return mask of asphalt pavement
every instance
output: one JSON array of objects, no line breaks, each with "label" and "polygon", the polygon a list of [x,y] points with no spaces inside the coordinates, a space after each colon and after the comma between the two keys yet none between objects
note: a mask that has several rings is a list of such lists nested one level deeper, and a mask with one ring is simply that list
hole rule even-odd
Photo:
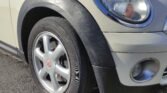
[{"label": "asphalt pavement", "polygon": [[24,62],[17,59],[1,51],[0,54],[0,93],[40,93],[36,87],[33,80],[32,79],[31,73],[29,67]]}]

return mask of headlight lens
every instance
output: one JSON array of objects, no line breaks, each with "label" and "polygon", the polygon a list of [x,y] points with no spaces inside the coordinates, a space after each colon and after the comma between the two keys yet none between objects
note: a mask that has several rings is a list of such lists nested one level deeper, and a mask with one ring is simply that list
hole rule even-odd
[{"label": "headlight lens", "polygon": [[149,0],[101,0],[101,1],[108,11],[117,17],[125,21],[127,21],[133,23],[139,23],[144,21],[149,17],[150,13],[150,5],[148,1]]}]

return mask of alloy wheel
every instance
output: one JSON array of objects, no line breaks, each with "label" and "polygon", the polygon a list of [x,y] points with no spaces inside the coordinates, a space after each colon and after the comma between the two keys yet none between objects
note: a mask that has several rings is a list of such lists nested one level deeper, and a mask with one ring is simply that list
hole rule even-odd
[{"label": "alloy wheel", "polygon": [[69,85],[71,76],[70,73],[70,64],[66,49],[65,48],[60,39],[55,35],[47,31],[40,33],[35,40],[33,47],[33,64],[35,71],[40,83],[41,83],[46,90],[50,93],[64,93],[67,89]]}]

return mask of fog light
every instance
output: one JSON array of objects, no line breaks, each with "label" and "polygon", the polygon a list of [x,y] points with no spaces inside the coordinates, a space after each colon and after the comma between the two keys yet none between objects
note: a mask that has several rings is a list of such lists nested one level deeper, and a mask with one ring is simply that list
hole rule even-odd
[{"label": "fog light", "polygon": [[131,75],[132,79],[136,82],[145,82],[150,80],[154,78],[154,76],[158,73],[160,65],[159,64],[157,61],[150,59],[149,60],[145,60],[141,62],[134,66],[134,68],[132,70]]},{"label": "fog light", "polygon": [[138,77],[142,72],[142,68],[141,64],[137,64],[134,68],[132,74],[133,77]]}]

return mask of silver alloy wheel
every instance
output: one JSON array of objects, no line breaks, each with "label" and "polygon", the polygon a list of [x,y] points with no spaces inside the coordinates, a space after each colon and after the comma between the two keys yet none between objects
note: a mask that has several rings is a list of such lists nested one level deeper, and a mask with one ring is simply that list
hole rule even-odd
[{"label": "silver alloy wheel", "polygon": [[64,93],[67,89],[69,85],[71,76],[70,71],[70,66],[69,59],[67,53],[67,52],[64,46],[60,40],[57,36],[47,31],[40,33],[35,40],[33,47],[33,63],[36,74],[40,82],[46,90],[50,93]]}]

